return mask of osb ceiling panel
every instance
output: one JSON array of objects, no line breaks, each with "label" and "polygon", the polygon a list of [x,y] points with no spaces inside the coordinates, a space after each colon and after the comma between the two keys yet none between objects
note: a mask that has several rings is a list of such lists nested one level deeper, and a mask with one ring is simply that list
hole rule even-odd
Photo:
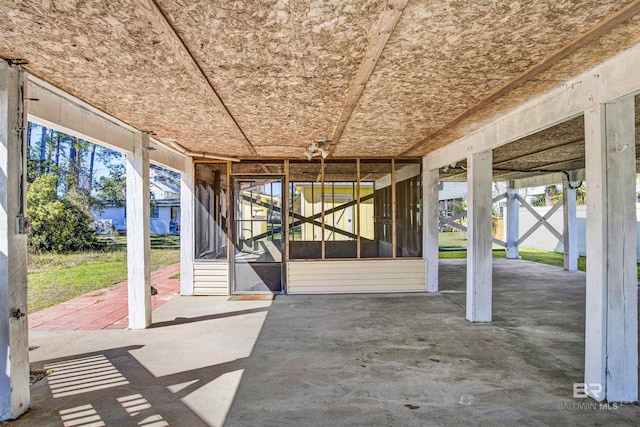
[{"label": "osb ceiling panel", "polygon": [[[570,171],[585,168],[584,116],[577,117],[508,144],[504,145],[493,150],[493,177],[495,181],[515,179],[531,176],[540,175],[542,171]],[[454,165],[450,165],[440,170],[440,179],[444,181],[466,181],[466,160],[462,159]],[[635,100],[635,117],[636,127],[635,131],[636,151],[636,158],[640,158],[640,95],[636,95]]]},{"label": "osb ceiling panel", "polygon": [[[387,45],[336,150],[336,155],[349,155],[363,150],[377,154],[398,155],[435,132],[496,89],[545,58],[549,53],[560,48],[610,14],[624,6],[628,2],[618,0],[546,1],[440,1],[409,2]],[[422,154],[432,150],[427,140],[414,154]]]},{"label": "osb ceiling panel", "polygon": [[250,154],[229,128],[219,111],[214,108],[199,86],[191,79],[185,77],[184,68],[176,60],[164,37],[140,14],[135,2],[122,0],[105,2],[100,0],[59,0],[49,1],[0,2],[0,58],[27,58],[32,73],[108,113],[142,130],[152,130],[160,137],[168,137],[187,142],[192,150],[239,155]]},{"label": "osb ceiling panel", "polygon": [[434,150],[454,141],[479,128],[492,117],[502,114],[515,107],[520,103],[560,85],[568,79],[592,68],[601,62],[635,45],[640,43],[640,16],[636,15],[603,36],[579,49],[564,60],[546,70],[531,80],[521,85],[488,105],[479,111],[466,117],[463,121],[438,132],[430,137],[423,143],[416,146],[404,154],[409,155],[422,155]]},{"label": "osb ceiling panel", "polygon": [[240,1],[160,0],[158,4],[192,53],[213,84],[221,98],[261,156],[288,156],[301,157],[305,148],[314,140],[330,138],[339,117],[349,85],[356,73],[370,39],[370,32],[385,5],[384,0],[367,0],[359,2],[347,2],[340,0],[303,1],[299,0]]}]

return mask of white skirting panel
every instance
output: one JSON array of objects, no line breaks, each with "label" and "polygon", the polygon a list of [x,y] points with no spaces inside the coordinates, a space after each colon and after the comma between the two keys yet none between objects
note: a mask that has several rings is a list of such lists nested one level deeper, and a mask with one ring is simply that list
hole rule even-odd
[{"label": "white skirting panel", "polygon": [[193,278],[194,282],[194,295],[229,295],[229,267],[227,262],[222,262],[212,263],[214,262],[202,263],[194,262],[193,266],[194,270],[194,274]]},{"label": "white skirting panel", "polygon": [[426,274],[425,261],[420,259],[397,259],[393,260],[365,260],[311,261],[296,261],[287,263],[288,275],[288,294],[333,293],[360,293],[383,292],[413,292],[426,291]]}]

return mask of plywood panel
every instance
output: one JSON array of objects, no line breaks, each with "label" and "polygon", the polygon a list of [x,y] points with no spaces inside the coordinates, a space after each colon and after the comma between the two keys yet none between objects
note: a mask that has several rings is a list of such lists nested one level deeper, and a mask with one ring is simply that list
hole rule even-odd
[{"label": "plywood panel", "polygon": [[437,0],[426,2],[409,2],[387,45],[335,152],[339,156],[358,154],[364,149],[371,153],[399,155],[419,141],[425,142],[419,148],[408,154],[423,154],[437,148],[428,138],[482,99],[575,38],[589,30],[608,15],[624,7],[629,2],[612,0],[594,2],[590,0],[563,2],[471,1]]},{"label": "plywood panel", "polygon": [[180,2],[159,0],[158,4],[214,85],[218,93],[261,156],[291,156],[302,158],[304,149],[314,140],[330,139],[338,121],[348,89],[358,70],[386,2],[382,0],[366,0],[358,2],[346,2],[339,0],[306,1],[302,0],[226,1],[184,0]]},{"label": "plywood panel", "polygon": [[[624,0],[528,1],[524,0],[408,1],[368,82],[355,79],[374,40],[382,36],[376,32],[384,18],[384,9],[398,3],[381,0],[346,2],[339,0],[276,0],[254,1],[156,0],[160,16],[151,17],[140,1],[58,0],[0,1],[0,58],[25,58],[32,73],[136,128],[155,132],[158,138],[174,138],[191,151],[246,158],[265,157],[303,158],[303,150],[314,140],[331,138],[342,113],[356,100],[349,94],[353,84],[365,86],[335,152],[336,157],[368,157],[419,156],[454,141],[492,117],[536,96],[640,41],[640,18],[637,14],[548,68],[513,88],[507,84],[585,34],[628,5],[638,6],[638,1]],[[502,87],[509,87],[509,92],[472,110]],[[176,37],[166,35],[170,29],[160,21],[165,18]],[[212,102],[213,93],[219,95],[220,102]],[[202,85],[204,79],[213,85],[208,89]],[[196,64],[185,65],[191,56]],[[254,153],[243,136],[256,148]],[[194,67],[203,73],[195,77]]]},{"label": "plywood panel", "polygon": [[229,270],[228,263],[224,262],[216,263],[210,262],[212,263],[194,263],[194,295],[229,295]]},{"label": "plywood panel", "polygon": [[288,290],[289,294],[304,293],[347,293],[370,292],[390,292],[425,291],[425,264],[424,260],[377,260],[373,261],[322,261],[288,262]]}]

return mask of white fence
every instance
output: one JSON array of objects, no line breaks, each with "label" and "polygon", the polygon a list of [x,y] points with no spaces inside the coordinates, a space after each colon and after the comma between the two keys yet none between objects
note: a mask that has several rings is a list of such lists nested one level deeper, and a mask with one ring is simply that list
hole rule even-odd
[{"label": "white fence", "polygon": [[[522,248],[530,248],[560,252],[563,252],[563,245],[546,227],[540,227],[519,246]],[[586,255],[586,206],[577,206],[577,223],[578,245],[578,251],[581,256]],[[521,236],[535,224],[538,220],[525,208],[521,207],[519,214],[519,236]],[[561,233],[563,233],[563,210],[559,209],[549,218],[548,222]],[[534,207],[535,211],[543,217],[552,207],[549,206]],[[637,224],[637,257],[640,262],[640,221]],[[640,213],[640,208],[637,208],[637,218]]]}]

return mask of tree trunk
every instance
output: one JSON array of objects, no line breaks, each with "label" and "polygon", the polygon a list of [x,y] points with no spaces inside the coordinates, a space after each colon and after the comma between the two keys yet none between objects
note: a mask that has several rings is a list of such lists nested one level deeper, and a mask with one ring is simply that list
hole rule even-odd
[{"label": "tree trunk", "polygon": [[72,190],[79,190],[79,179],[78,156],[78,142],[76,137],[71,137],[69,145],[69,154],[68,167],[66,173],[66,177],[67,191]]},{"label": "tree trunk", "polygon": [[92,143],[91,148],[90,161],[89,165],[88,180],[88,194],[90,195],[92,190],[94,174],[94,170],[95,154],[97,145]]},{"label": "tree trunk", "polygon": [[56,174],[56,189],[58,189],[59,185],[60,171],[59,167],[60,157],[60,144],[61,136],[59,132],[55,131],[56,133],[56,148],[55,165],[55,169],[54,173]]}]

